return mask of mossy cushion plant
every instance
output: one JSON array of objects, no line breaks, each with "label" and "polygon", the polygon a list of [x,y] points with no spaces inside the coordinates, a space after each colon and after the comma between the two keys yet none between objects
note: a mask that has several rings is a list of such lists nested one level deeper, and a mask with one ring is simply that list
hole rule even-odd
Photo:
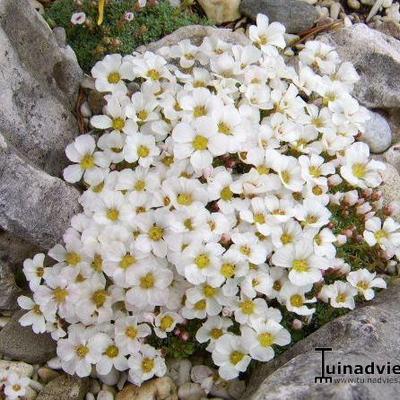
[{"label": "mossy cushion plant", "polygon": [[[181,27],[193,24],[208,25],[209,21],[192,10],[190,6],[183,5],[177,8],[170,5],[167,0],[151,3],[141,9],[137,8],[137,0],[108,1],[105,8],[104,19],[102,25],[97,25],[98,13],[98,2],[93,0],[56,0],[46,12],[45,17],[51,27],[60,26],[66,29],[68,43],[76,53],[80,65],[86,72],[90,72],[91,67],[106,54],[116,52],[122,54],[129,54],[139,46],[159,39]],[[86,13],[86,21],[82,24],[71,24],[71,16],[78,12]],[[133,16],[133,19],[129,20],[126,15]]]}]

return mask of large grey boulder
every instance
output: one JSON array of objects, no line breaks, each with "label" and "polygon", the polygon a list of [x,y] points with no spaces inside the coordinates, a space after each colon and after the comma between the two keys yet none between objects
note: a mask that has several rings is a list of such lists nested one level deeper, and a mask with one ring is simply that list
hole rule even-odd
[{"label": "large grey boulder", "polygon": [[13,235],[47,250],[59,241],[69,224],[70,218],[80,210],[78,202],[79,191],[58,178],[49,175],[31,164],[10,145],[4,139],[0,133],[0,226]]},{"label": "large grey boulder", "polygon": [[72,112],[76,102],[80,81],[83,75],[72,50],[66,47],[60,47],[48,25],[27,0],[0,0],[0,52],[1,62],[0,85],[0,132],[28,159],[38,167],[58,177],[66,163],[64,152],[66,146],[78,133],[78,126]]},{"label": "large grey boulder", "polygon": [[349,61],[353,63],[361,79],[355,86],[354,95],[363,105],[369,108],[400,108],[400,81],[397,76],[400,76],[400,42],[396,39],[370,28],[364,24],[357,24],[328,34],[320,35],[318,39],[335,47],[340,56],[343,61]]},{"label": "large grey boulder", "polygon": [[242,0],[240,7],[240,10],[242,14],[254,20],[255,20],[259,13],[264,14],[269,17],[270,22],[280,22],[285,26],[288,33],[300,33],[312,27],[319,16],[315,7],[300,0]]},{"label": "large grey boulder", "polygon": [[50,381],[42,390],[39,394],[36,400],[83,400],[85,396],[89,389],[89,381],[87,378],[83,379],[73,376],[66,375],[64,374]]},{"label": "large grey boulder", "polygon": [[[321,376],[321,354],[314,349],[318,347],[327,347],[333,350],[325,354],[326,364],[331,366],[335,364],[368,365],[372,360],[376,364],[385,365],[389,362],[393,365],[400,364],[400,284],[398,280],[393,286],[379,294],[375,300],[363,307],[357,309],[340,318],[333,320],[274,360],[255,369],[254,375],[248,386],[249,390],[244,398],[250,400],[310,400],[328,399],[333,400],[371,400],[394,399],[400,398],[400,388],[397,383],[375,384],[367,384],[359,382],[325,383],[315,383],[315,377]],[[381,375],[354,375],[350,376],[336,375],[336,377],[365,378],[397,379],[398,375],[394,374],[389,374],[385,372]]]},{"label": "large grey boulder", "polygon": [[22,294],[22,290],[16,284],[14,275],[10,268],[8,264],[3,262],[0,259],[0,311],[11,311],[19,309],[17,302],[18,296]]},{"label": "large grey boulder", "polygon": [[30,327],[22,327],[17,320],[27,311],[20,311],[15,313],[12,318],[0,332],[0,357],[4,356],[13,360],[19,361],[23,361],[30,364],[38,364],[43,363],[56,356],[56,343],[54,342],[49,334],[35,334]]}]

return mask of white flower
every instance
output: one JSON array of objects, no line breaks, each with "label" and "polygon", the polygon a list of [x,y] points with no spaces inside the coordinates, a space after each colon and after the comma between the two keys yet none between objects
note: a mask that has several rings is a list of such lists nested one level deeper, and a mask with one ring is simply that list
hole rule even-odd
[{"label": "white flower", "polygon": [[44,262],[45,256],[42,252],[34,256],[33,259],[26,259],[23,264],[23,270],[26,277],[29,282],[29,288],[33,291],[38,287],[43,279],[45,279],[48,269],[44,267]]},{"label": "white flower", "polygon": [[299,315],[307,316],[311,315],[315,312],[315,308],[308,308],[306,304],[315,303],[317,298],[306,299],[305,294],[311,290],[312,286],[311,285],[303,286],[296,286],[287,280],[279,293],[279,300],[284,303],[288,311],[294,312]]},{"label": "white flower", "polygon": [[133,354],[138,352],[140,348],[141,344],[141,340],[151,334],[151,330],[150,326],[144,323],[139,324],[137,318],[132,316],[127,317],[118,319],[115,324],[115,341],[117,345],[124,349],[129,353]]},{"label": "white flower", "polygon": [[182,323],[183,319],[180,315],[174,312],[163,312],[158,314],[154,322],[154,331],[157,336],[161,338],[166,338],[168,333],[173,331],[178,323]]},{"label": "white flower", "polygon": [[66,149],[66,154],[68,159],[76,163],[65,168],[63,174],[65,181],[72,183],[78,182],[83,177],[85,182],[91,185],[97,185],[104,179],[104,169],[108,167],[110,161],[100,152],[95,152],[96,143],[92,136],[86,134],[77,137],[73,143],[68,145]]},{"label": "white flower", "polygon": [[247,326],[242,326],[241,331],[242,341],[249,350],[250,356],[254,359],[265,362],[270,360],[274,357],[275,353],[272,346],[275,345],[284,346],[290,343],[291,340],[289,332],[280,325],[280,324],[273,320],[268,320],[266,323],[261,320],[256,320],[251,323],[251,327]]},{"label": "white flower", "polygon": [[166,372],[166,366],[164,360],[161,356],[159,351],[149,345],[145,344],[142,345],[139,353],[134,354],[129,358],[128,363],[130,369],[129,371],[129,375],[131,379],[134,384],[139,385],[144,381],[149,379],[155,376],[162,377]]},{"label": "white flower", "polygon": [[125,160],[131,163],[138,162],[140,166],[144,167],[148,167],[154,163],[154,158],[160,154],[160,149],[156,146],[154,137],[149,135],[144,135],[140,133],[132,136],[128,136],[123,151]]},{"label": "white flower", "polygon": [[376,273],[371,273],[366,269],[358,269],[360,270],[350,272],[346,278],[348,282],[356,288],[363,295],[366,300],[370,300],[374,298],[375,294],[373,288],[386,288],[387,286],[385,281],[381,278],[376,278]]},{"label": "white flower", "polygon": [[262,14],[257,14],[257,25],[249,27],[249,38],[256,44],[261,48],[261,50],[268,53],[268,46],[275,46],[281,48],[285,48],[285,42],[284,37],[285,29],[283,25],[279,23],[275,22],[269,23],[268,17]]},{"label": "white flower", "polygon": [[200,343],[210,342],[208,346],[207,345],[207,350],[212,352],[215,347],[216,341],[224,335],[228,333],[228,328],[232,326],[233,322],[227,318],[222,318],[218,316],[209,317],[202,325],[196,333],[196,339]]},{"label": "white flower", "polygon": [[350,283],[341,281],[336,281],[330,285],[325,285],[321,290],[321,296],[328,298],[332,307],[337,308],[344,308],[355,309],[355,303],[354,298],[357,294],[357,289],[353,287]]},{"label": "white flower", "polygon": [[386,218],[383,223],[378,217],[373,217],[368,219],[365,223],[365,230],[363,234],[364,238],[370,247],[379,244],[383,248],[389,250],[400,246],[400,224],[395,221],[390,217]]},{"label": "white flower", "polygon": [[219,368],[219,373],[222,378],[228,380],[236,378],[240,372],[245,372],[251,360],[248,354],[248,350],[243,342],[243,340],[240,336],[236,336],[232,334],[225,334],[217,340],[215,344],[215,347],[212,353],[212,358],[214,362]]},{"label": "white flower", "polygon": [[20,377],[16,372],[12,371],[7,371],[6,381],[4,385],[4,394],[6,395],[6,399],[12,400],[25,397],[26,390],[31,380],[27,377]]},{"label": "white flower", "polygon": [[85,23],[86,19],[86,14],[83,12],[75,12],[77,13],[73,13],[70,20],[73,25],[81,25]]}]

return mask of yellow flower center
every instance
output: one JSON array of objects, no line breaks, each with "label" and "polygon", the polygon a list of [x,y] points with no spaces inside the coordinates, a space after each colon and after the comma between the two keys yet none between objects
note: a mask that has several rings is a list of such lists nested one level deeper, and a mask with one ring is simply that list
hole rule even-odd
[{"label": "yellow flower center", "polygon": [[153,226],[149,231],[149,236],[151,240],[156,241],[160,241],[163,237],[164,233],[164,229],[158,226]]},{"label": "yellow flower center", "polygon": [[362,163],[355,163],[352,167],[352,171],[354,176],[360,179],[365,177],[367,170],[366,165]]},{"label": "yellow flower center", "polygon": [[194,304],[194,308],[199,311],[201,311],[205,310],[206,306],[207,305],[206,300],[203,299],[199,301]]},{"label": "yellow flower center", "polygon": [[107,297],[107,292],[104,290],[96,290],[92,295],[91,299],[92,301],[96,306],[98,308],[102,307],[106,301]]},{"label": "yellow flower center", "polygon": [[226,185],[225,189],[224,187],[220,193],[220,196],[222,200],[227,201],[231,201],[233,197],[233,193],[228,185],[227,187]]},{"label": "yellow flower center", "polygon": [[92,262],[91,263],[91,267],[97,272],[102,272],[103,270],[103,260],[101,256],[97,254],[94,257]]},{"label": "yellow flower center", "polygon": [[114,358],[118,356],[119,352],[119,351],[118,347],[114,345],[109,345],[111,346],[108,346],[105,352],[106,355],[110,358]]},{"label": "yellow flower center", "polygon": [[293,236],[291,234],[287,233],[283,233],[281,236],[281,242],[285,245],[293,242]]},{"label": "yellow flower center", "polygon": [[138,332],[137,328],[133,326],[128,326],[125,331],[125,335],[131,339],[136,339]]},{"label": "yellow flower center", "polygon": [[278,280],[274,282],[273,287],[274,290],[279,292],[282,288],[282,285],[280,281]]},{"label": "yellow flower center", "polygon": [[273,335],[267,332],[265,332],[258,335],[258,340],[262,347],[269,347],[273,345],[274,343],[274,339]]},{"label": "yellow flower center", "polygon": [[155,81],[160,79],[161,75],[158,71],[154,69],[150,69],[147,73],[147,75],[150,79],[155,80]]},{"label": "yellow flower center", "polygon": [[149,114],[146,110],[142,110],[137,113],[138,120],[139,118],[141,121],[145,121],[148,118]]},{"label": "yellow flower center", "polygon": [[93,168],[95,165],[94,158],[92,154],[88,154],[84,155],[80,162],[80,164],[81,168],[85,170]]},{"label": "yellow flower center", "polygon": [[117,221],[119,218],[119,211],[115,208],[111,208],[107,210],[106,215],[109,220],[113,221]]},{"label": "yellow flower center", "polygon": [[144,289],[150,289],[154,287],[155,282],[155,278],[153,274],[153,273],[150,272],[145,275],[146,276],[141,277],[140,282],[140,287]]},{"label": "yellow flower center", "polygon": [[83,345],[80,345],[75,348],[75,351],[79,358],[85,358],[85,357],[89,352],[89,348],[87,346]]},{"label": "yellow flower center", "polygon": [[208,255],[206,254],[199,254],[195,259],[195,263],[199,269],[203,269],[209,267],[210,263],[210,259]]},{"label": "yellow flower center", "polygon": [[191,219],[190,218],[186,218],[188,219],[185,219],[183,223],[185,228],[190,231],[194,230],[193,229],[193,224]]},{"label": "yellow flower center", "polygon": [[17,384],[16,384],[12,385],[12,387],[13,391],[17,392],[21,390],[22,389],[21,385]]},{"label": "yellow flower center", "polygon": [[388,238],[388,233],[384,230],[379,230],[377,231],[376,231],[374,235],[378,243],[382,241],[384,239]]},{"label": "yellow flower center", "polygon": [[266,220],[264,215],[262,214],[256,214],[254,217],[254,219],[255,223],[260,224],[265,224]]},{"label": "yellow flower center", "polygon": [[293,307],[299,307],[303,306],[304,302],[303,297],[299,294],[295,294],[290,297],[290,302]]},{"label": "yellow flower center", "polygon": [[285,170],[281,172],[281,177],[282,181],[286,184],[289,184],[291,180],[291,175],[289,171]]},{"label": "yellow flower center", "polygon": [[312,193],[317,196],[319,196],[323,194],[323,189],[319,186],[314,186],[312,189]]},{"label": "yellow flower center", "polygon": [[251,254],[251,248],[249,246],[245,245],[244,245],[240,247],[240,251],[243,255],[248,256]]},{"label": "yellow flower center", "polygon": [[203,105],[201,106],[196,106],[193,111],[194,118],[195,117],[197,118],[208,115],[207,114],[207,110],[205,106]]},{"label": "yellow flower center", "polygon": [[41,278],[42,276],[43,278],[44,272],[44,268],[42,267],[37,267],[36,270],[36,276]]},{"label": "yellow flower center", "polygon": [[142,361],[142,369],[145,373],[149,373],[154,369],[155,363],[154,359],[148,358],[144,358]]},{"label": "yellow flower center", "polygon": [[63,303],[64,303],[67,296],[68,296],[68,292],[67,290],[60,287],[58,287],[53,290],[53,296],[55,300],[58,304]]},{"label": "yellow flower center", "polygon": [[161,330],[165,331],[172,327],[174,322],[174,319],[169,315],[163,316],[160,322],[160,326]]},{"label": "yellow flower center", "polygon": [[338,303],[342,303],[346,301],[347,299],[347,295],[344,293],[340,293],[336,298],[336,302]]},{"label": "yellow flower center", "polygon": [[295,271],[302,272],[308,272],[310,268],[307,261],[305,260],[294,260],[292,264],[292,266]]},{"label": "yellow flower center", "polygon": [[209,285],[205,285],[203,289],[203,291],[204,295],[208,298],[215,296],[217,289]]},{"label": "yellow flower center", "polygon": [[81,262],[81,257],[78,253],[74,252],[68,252],[66,255],[65,262],[66,260],[67,264],[72,265],[70,266],[75,266]]},{"label": "yellow flower center", "polygon": [[249,315],[253,314],[255,309],[255,305],[253,301],[249,299],[244,301],[240,304],[240,308],[244,314]]},{"label": "yellow flower center", "polygon": [[33,313],[37,314],[38,315],[42,315],[42,311],[41,313],[40,306],[36,304],[35,304],[32,309]]},{"label": "yellow flower center", "polygon": [[145,181],[141,180],[137,180],[134,186],[134,189],[137,191],[141,191],[145,190],[146,186],[146,185]]},{"label": "yellow flower center", "polygon": [[357,284],[357,288],[362,289],[360,290],[365,290],[369,289],[370,285],[369,286],[369,282],[365,281],[359,281]]},{"label": "yellow flower center", "polygon": [[236,267],[234,264],[230,263],[224,263],[223,265],[222,263],[221,269],[220,271],[223,276],[228,279],[228,278],[232,278],[235,274],[235,271]]},{"label": "yellow flower center", "polygon": [[230,360],[233,365],[237,365],[243,359],[245,355],[241,352],[237,351],[233,351],[230,356]]},{"label": "yellow flower center", "polygon": [[218,125],[218,129],[219,133],[226,135],[232,135],[232,131],[230,126],[224,122],[220,122]]},{"label": "yellow flower center", "polygon": [[125,269],[127,269],[136,263],[136,259],[134,255],[129,254],[125,254],[127,255],[124,255],[119,263],[120,268],[127,270]]},{"label": "yellow flower center", "polygon": [[256,167],[257,172],[261,175],[265,175],[269,174],[270,170],[269,168],[263,165]]},{"label": "yellow flower center", "polygon": [[116,84],[121,81],[121,76],[119,72],[111,72],[108,76],[108,82],[111,84]]},{"label": "yellow flower center", "polygon": [[305,219],[305,223],[308,224],[313,224],[317,223],[319,219],[318,216],[310,214],[311,215],[307,215]]},{"label": "yellow flower center", "polygon": [[138,148],[137,153],[140,158],[144,158],[149,156],[150,152],[150,150],[147,146],[141,145]]},{"label": "yellow flower center", "polygon": [[112,128],[115,130],[121,131],[125,126],[125,120],[123,118],[119,117],[113,119],[112,124]]},{"label": "yellow flower center", "polygon": [[210,335],[212,339],[216,340],[220,338],[223,334],[223,330],[219,328],[214,328],[210,331]]},{"label": "yellow flower center", "polygon": [[206,150],[208,145],[208,140],[205,136],[199,135],[197,135],[194,139],[192,144],[194,149],[202,151],[202,150]]},{"label": "yellow flower center", "polygon": [[316,166],[310,166],[309,168],[309,172],[311,176],[316,177],[317,177],[321,176],[322,172],[320,168]]},{"label": "yellow flower center", "polygon": [[263,35],[259,37],[259,41],[258,41],[260,45],[266,45],[268,43],[268,39],[266,35]]},{"label": "yellow flower center", "polygon": [[187,206],[191,205],[193,201],[192,196],[191,194],[185,193],[181,193],[177,196],[177,200],[178,204],[185,206]]}]

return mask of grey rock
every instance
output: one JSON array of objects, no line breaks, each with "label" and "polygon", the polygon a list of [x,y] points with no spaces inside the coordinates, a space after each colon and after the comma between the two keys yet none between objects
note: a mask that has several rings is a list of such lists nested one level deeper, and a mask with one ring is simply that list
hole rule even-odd
[{"label": "grey rock", "polygon": [[0,332],[0,355],[4,356],[17,361],[23,361],[30,364],[38,364],[43,363],[54,357],[56,354],[56,343],[54,342],[49,334],[35,334],[30,327],[22,327],[18,321],[26,311],[22,310],[14,314],[10,321],[7,324]]},{"label": "grey rock", "polygon": [[58,46],[63,48],[66,47],[67,43],[67,38],[65,29],[62,27],[56,27],[53,29],[53,33],[58,45]]},{"label": "grey rock", "polygon": [[389,164],[396,168],[397,171],[400,172],[400,143],[398,143],[389,148],[384,154],[384,158],[387,162]]},{"label": "grey rock", "polygon": [[7,311],[18,310],[17,297],[22,294],[22,290],[16,285],[15,278],[9,266],[5,262],[0,261],[0,311]]},{"label": "grey rock", "polygon": [[365,132],[361,135],[360,140],[368,144],[372,153],[376,153],[377,154],[382,153],[390,147],[392,140],[392,134],[391,129],[388,123],[385,118],[376,112],[371,111],[370,114],[371,119],[367,122]]},{"label": "grey rock", "polygon": [[73,376],[66,375],[64,374],[50,381],[42,390],[39,394],[36,400],[83,400],[85,396],[89,389],[89,381],[87,378],[83,379]]},{"label": "grey rock", "polygon": [[[386,169],[382,172],[383,184],[379,188],[383,195],[383,203],[385,206],[393,202],[400,206],[400,177],[399,173],[394,166],[390,165],[391,164],[386,163]],[[394,216],[395,220],[400,223],[400,213]]]},{"label": "grey rock", "polygon": [[264,14],[269,17],[270,22],[276,21],[281,23],[285,26],[288,33],[299,33],[312,27],[319,16],[317,10],[311,5],[299,0],[242,0],[240,7],[240,10],[242,14],[254,20],[256,19],[258,13]]},{"label": "grey rock", "polygon": [[356,83],[353,95],[365,106],[369,108],[400,108],[400,80],[395,78],[400,75],[400,42],[394,38],[370,28],[364,24],[357,24],[350,27],[319,36],[318,39],[335,47],[342,60],[352,62],[360,76],[360,81]]},{"label": "grey rock", "polygon": [[[281,400],[285,399],[300,400],[318,399],[345,400],[371,400],[394,399],[400,398],[400,386],[395,384],[331,383],[314,383],[314,378],[321,375],[321,354],[315,351],[315,347],[329,347],[333,350],[326,354],[326,364],[331,365],[339,363],[368,365],[373,361],[377,364],[384,365],[390,361],[392,365],[400,363],[400,310],[398,306],[400,299],[400,284],[398,279],[393,286],[379,294],[375,300],[327,324],[272,361],[256,368],[253,376],[249,383],[247,395],[242,398],[249,400]],[[383,379],[396,378],[398,375],[390,375],[385,372],[381,375],[353,375],[353,378],[381,377]]]},{"label": "grey rock", "polygon": [[78,203],[79,191],[58,178],[51,176],[36,168],[20,155],[8,144],[0,134],[0,226],[11,234],[42,248],[48,249],[58,242],[69,224],[70,218],[81,209]]},{"label": "grey rock", "polygon": [[59,176],[67,162],[64,152],[65,147],[78,134],[78,126],[73,114],[80,82],[84,76],[71,49],[59,47],[52,32],[42,17],[37,13],[28,0],[1,0],[0,5],[0,50],[1,62],[0,85],[0,132],[33,163],[53,175]]},{"label": "grey rock", "polygon": [[216,36],[226,42],[235,44],[246,45],[250,43],[249,39],[242,33],[238,32],[233,32],[229,29],[214,28],[209,26],[191,25],[184,27],[178,29],[172,33],[157,41],[144,46],[141,46],[136,49],[139,52],[143,53],[146,51],[152,51],[154,52],[165,46],[173,46],[188,38],[194,45],[200,45],[206,36]]}]

